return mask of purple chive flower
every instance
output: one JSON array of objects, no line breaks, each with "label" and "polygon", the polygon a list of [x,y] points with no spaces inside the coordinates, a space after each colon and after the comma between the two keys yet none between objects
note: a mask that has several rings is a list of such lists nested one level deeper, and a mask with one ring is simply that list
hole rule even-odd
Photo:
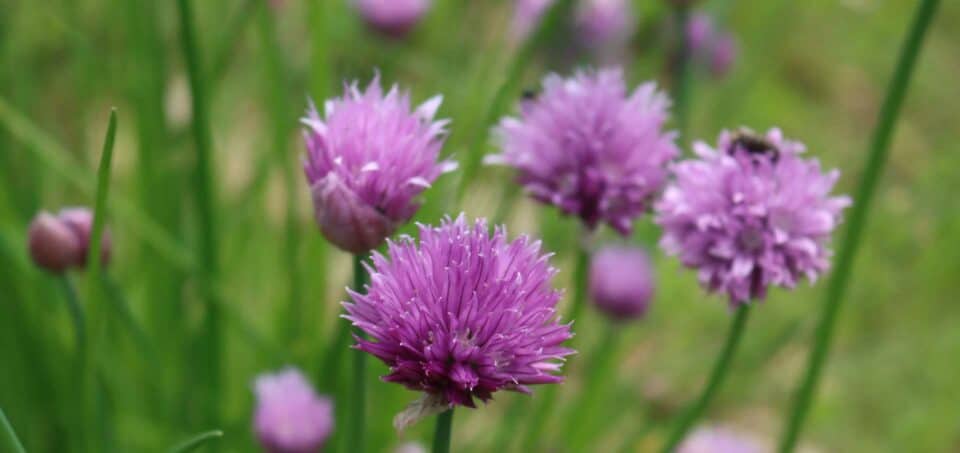
[{"label": "purple chive flower", "polygon": [[430,7],[430,0],[353,0],[354,7],[358,10],[365,21],[374,29],[389,36],[400,37],[404,35],[417,23]]},{"label": "purple chive flower", "polygon": [[322,448],[331,433],[334,426],[332,402],[327,398],[318,396],[302,374],[296,368],[288,368],[273,374],[265,374],[258,376],[253,387],[257,401],[254,417],[254,430],[259,441],[265,450],[271,453],[312,453]]},{"label": "purple chive flower", "polygon": [[588,47],[594,48],[625,43],[630,37],[635,22],[630,0],[582,0],[576,10],[575,27],[581,42]]},{"label": "purple chive flower", "polygon": [[678,453],[760,453],[763,451],[757,443],[751,439],[728,430],[719,428],[706,427],[698,429],[687,438],[678,449]]},{"label": "purple chive flower", "polygon": [[555,307],[561,294],[550,286],[550,280],[557,271],[548,264],[548,255],[541,254],[540,243],[523,236],[508,242],[505,228],[498,226],[490,233],[487,222],[481,218],[470,226],[462,214],[455,220],[445,219],[438,227],[419,225],[419,242],[409,237],[388,242],[387,257],[374,252],[370,272],[371,282],[365,295],[349,290],[353,303],[344,303],[350,321],[369,335],[370,339],[357,338],[357,348],[378,357],[390,367],[390,373],[382,379],[425,392],[433,401],[433,412],[457,405],[475,407],[475,397],[487,402],[497,390],[529,391],[528,385],[562,382],[559,374],[564,357],[574,352],[561,344],[572,336],[569,324],[560,324]]},{"label": "purple chive flower", "polygon": [[631,93],[627,92],[621,69],[607,69],[593,72],[579,72],[568,80],[552,73],[544,79],[542,94],[521,104],[520,118],[503,118],[496,130],[503,153],[486,158],[488,163],[506,163],[520,170],[518,180],[536,200],[555,205],[567,214],[579,216],[590,229],[604,221],[623,235],[630,235],[633,220],[645,211],[666,180],[668,162],[678,155],[674,133],[661,130],[667,118],[670,101],[652,82],[643,84]]},{"label": "purple chive flower", "polygon": [[730,70],[736,57],[737,51],[736,43],[732,35],[728,34],[722,34],[717,36],[712,44],[710,59],[710,71],[713,76],[719,78],[724,77]]},{"label": "purple chive flower", "polygon": [[698,269],[700,283],[710,291],[725,291],[732,305],[764,299],[769,285],[793,288],[804,275],[812,282],[828,268],[831,252],[827,245],[831,233],[841,220],[841,211],[852,202],[847,196],[829,196],[839,176],[839,170],[824,173],[816,159],[805,160],[800,157],[805,145],[784,138],[779,129],[772,129],[762,137],[744,129],[734,133],[725,131],[720,136],[717,150],[699,141],[693,148],[699,157],[673,166],[677,181],[667,188],[657,207],[657,222],[665,232],[660,245],[670,254],[678,256],[685,266]]},{"label": "purple chive flower", "polygon": [[511,27],[513,36],[519,40],[526,39],[539,23],[543,15],[555,0],[515,0],[515,8]]},{"label": "purple chive flower", "polygon": [[[40,212],[31,223],[28,233],[28,246],[30,254],[36,265],[54,273],[60,273],[71,268],[82,268],[86,265],[94,215],[88,208],[73,207],[61,210],[56,216],[44,211]],[[105,230],[101,243],[101,263],[108,264],[111,248],[111,242],[109,232]]]},{"label": "purple chive flower", "polygon": [[304,134],[307,150],[304,168],[311,190],[317,221],[321,231],[330,242],[342,249],[354,253],[363,253],[376,247],[399,226],[408,221],[419,207],[416,197],[441,174],[457,168],[454,162],[436,162],[446,134],[447,120],[433,121],[442,99],[439,95],[430,99],[411,112],[409,94],[394,87],[384,96],[377,75],[363,93],[359,90],[356,82],[346,87],[342,98],[326,101],[324,119],[312,105],[302,121],[306,127]]},{"label": "purple chive flower", "polygon": [[593,254],[589,274],[589,287],[591,299],[599,310],[613,319],[625,321],[640,318],[646,313],[655,288],[653,270],[647,255],[641,248],[621,246],[608,246]]},{"label": "purple chive flower", "polygon": [[711,16],[703,13],[697,13],[691,15],[686,23],[686,44],[688,52],[692,55],[698,55],[704,51],[708,46],[709,42],[713,39],[715,32],[715,26]]}]

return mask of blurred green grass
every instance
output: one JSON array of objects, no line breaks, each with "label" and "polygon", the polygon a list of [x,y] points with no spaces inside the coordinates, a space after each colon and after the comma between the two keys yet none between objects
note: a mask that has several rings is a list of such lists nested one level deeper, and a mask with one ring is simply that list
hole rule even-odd
[{"label": "blurred green grass", "polygon": [[[199,239],[189,181],[195,158],[188,137],[190,101],[173,2],[77,0],[36,5],[26,0],[6,0],[0,17],[0,101],[5,105],[0,138],[0,403],[30,451],[69,451],[76,409],[69,406],[76,372],[68,365],[72,350],[71,324],[55,280],[33,268],[25,254],[25,228],[37,209],[93,203],[95,165],[110,106],[117,106],[120,118],[111,195],[115,258],[109,272],[160,349],[157,363],[148,362],[117,320],[109,324],[111,365],[106,371],[117,451],[154,451],[205,429],[223,428],[225,451],[252,451],[250,382],[257,373],[290,363],[315,376],[342,371],[319,368],[351,268],[349,257],[326,246],[313,225],[311,204],[297,167],[302,150],[295,122],[308,94],[319,100],[337,92],[341,79],[369,79],[377,67],[384,79],[410,88],[418,101],[440,92],[446,96],[440,114],[454,119],[446,151],[462,161],[470,140],[488,131],[481,123],[509,61],[509,1],[470,2],[440,1],[408,40],[393,43],[369,33],[342,1],[287,2],[268,17],[258,0],[209,0],[193,2],[201,56],[207,69],[221,235],[219,292],[225,311],[226,346],[221,409],[224,426],[203,426],[188,341],[201,331],[204,311],[192,256]],[[960,141],[958,137],[960,86],[951,78],[960,71],[960,3],[945,2],[929,38],[909,96],[859,258],[827,372],[803,444],[817,451],[957,451],[960,447],[957,403],[960,399],[960,306],[957,301],[960,254]],[[842,168],[840,191],[850,193],[858,177],[870,129],[911,11],[913,2],[876,0],[735,2],[706,1],[705,9],[724,12],[728,27],[737,34],[741,53],[730,78],[694,78],[689,136],[711,141],[724,126],[782,127],[788,136],[801,138],[825,166]],[[659,290],[649,319],[623,329],[617,366],[604,375],[591,413],[570,413],[582,385],[582,367],[601,340],[605,322],[594,314],[575,325],[582,356],[573,360],[542,449],[567,446],[570,419],[590,425],[590,451],[612,451],[649,424],[654,428],[631,447],[641,450],[658,445],[659,425],[696,394],[725,332],[729,314],[721,298],[704,296],[693,273],[658,255]],[[804,359],[822,286],[776,293],[754,312],[734,372],[707,418],[771,441],[777,435]],[[454,451],[490,451],[495,444],[519,451],[508,430],[524,431],[543,391],[532,396],[504,395],[480,411],[459,411],[454,426]],[[435,223],[446,211],[491,217],[512,187],[504,169],[482,169],[460,205],[449,205],[458,174],[444,176],[428,194],[417,220]],[[540,233],[562,271],[556,282],[569,292],[577,224],[549,209],[519,198],[507,217],[510,231]],[[388,422],[415,394],[375,380],[385,369],[378,363],[370,370],[370,447],[380,451],[401,442]],[[642,30],[652,30],[626,63],[631,81],[664,78],[661,23],[665,18],[658,1],[637,1]],[[523,84],[532,87],[546,71],[570,71],[570,64],[542,54],[528,63]],[[291,335],[286,313],[292,280],[300,287],[300,334]],[[644,224],[634,240],[652,246],[658,232]],[[426,440],[432,423],[422,423],[404,438]],[[291,172],[297,197],[289,204]]]}]

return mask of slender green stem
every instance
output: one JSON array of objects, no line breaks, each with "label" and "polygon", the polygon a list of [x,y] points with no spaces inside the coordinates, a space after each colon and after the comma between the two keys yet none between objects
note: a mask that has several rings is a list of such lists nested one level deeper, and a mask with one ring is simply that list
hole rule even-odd
[{"label": "slender green stem", "polygon": [[[523,439],[523,450],[532,451],[541,440],[541,434],[548,424],[557,402],[556,393],[556,386],[549,386],[542,391],[543,397],[531,418],[530,428]],[[573,280],[574,290],[569,320],[578,321],[585,305],[587,282],[587,276],[589,264],[589,253],[586,248],[586,244],[578,244]]]},{"label": "slender green stem", "polygon": [[879,114],[878,121],[871,141],[863,175],[856,192],[856,196],[841,248],[838,253],[835,270],[829,281],[823,303],[823,309],[815,334],[814,344],[809,356],[807,369],[796,394],[795,401],[778,450],[784,453],[793,451],[810,407],[828,353],[842,301],[852,272],[856,255],[866,223],[870,204],[888,155],[890,142],[924,38],[939,5],[939,0],[922,0],[918,4],[912,25],[903,45],[895,71]]},{"label": "slender green stem", "polygon": [[618,351],[617,347],[622,333],[620,326],[607,326],[603,333],[601,341],[589,356],[589,364],[582,368],[586,374],[582,388],[577,400],[567,418],[568,424],[563,434],[570,441],[568,445],[571,451],[583,451],[585,447],[584,442],[591,440],[585,434],[593,432],[592,429],[597,425],[592,422],[600,420],[598,411],[603,401],[605,385],[604,378],[611,375],[610,368],[615,361]]},{"label": "slender green stem", "polygon": [[[348,443],[350,453],[362,453],[365,448],[365,440],[366,396],[366,353],[355,349],[353,356],[352,376],[353,392],[351,399],[351,406],[352,412],[349,426]],[[363,255],[354,255],[354,281],[353,290],[361,292],[367,280],[367,272],[363,265]],[[362,331],[355,329],[357,335],[363,335]]]},{"label": "slender green stem", "polygon": [[199,223],[198,254],[199,272],[204,294],[205,310],[204,326],[197,347],[202,355],[200,373],[200,391],[207,399],[203,406],[207,423],[215,426],[219,425],[220,375],[222,367],[221,358],[222,341],[221,312],[214,289],[217,285],[219,269],[218,262],[217,233],[214,196],[215,185],[212,164],[212,145],[204,74],[194,28],[190,0],[177,0],[181,38],[192,99],[192,128],[196,155],[194,180],[195,208]]},{"label": "slender green stem", "polygon": [[673,84],[674,112],[678,134],[681,142],[687,138],[688,114],[691,79],[691,70],[690,52],[686,32],[689,15],[688,7],[678,2],[674,12],[676,33],[675,66],[673,72],[674,77]]},{"label": "slender green stem", "polygon": [[188,453],[195,450],[204,444],[211,441],[223,437],[223,432],[219,430],[213,430],[211,431],[204,432],[190,438],[175,446],[168,451],[171,453]]},{"label": "slender green stem", "polygon": [[4,450],[10,453],[26,453],[26,451],[19,439],[11,424],[7,418],[1,407],[0,409],[0,433],[2,433],[2,441],[0,445],[4,445]]},{"label": "slender green stem", "polygon": [[584,306],[586,305],[588,280],[588,275],[590,263],[590,255],[585,245],[580,245],[577,250],[576,263],[574,271],[574,294],[570,314],[568,319],[577,322],[582,314]]},{"label": "slender green stem", "polygon": [[741,339],[750,309],[750,304],[742,304],[736,309],[726,341],[710,375],[707,384],[699,398],[684,412],[670,434],[666,443],[661,451],[665,453],[673,452],[684,438],[689,430],[696,423],[708,406],[716,393],[721,387],[728,372],[735,352]]},{"label": "slender green stem", "polygon": [[86,344],[86,330],[84,314],[74,285],[67,274],[65,274],[57,278],[61,285],[74,328],[75,338],[75,351],[78,357],[82,357],[86,354],[85,350]]},{"label": "slender green stem", "polygon": [[286,334],[288,344],[295,344],[301,332],[301,323],[304,316],[301,305],[302,293],[298,253],[300,245],[300,235],[297,210],[298,202],[297,179],[294,174],[294,161],[288,152],[290,131],[297,122],[291,116],[292,110],[285,90],[288,85],[283,57],[277,38],[272,9],[266,0],[261,0],[258,17],[261,41],[264,53],[265,85],[264,95],[270,108],[270,117],[272,121],[272,147],[283,174],[286,204],[286,232],[284,236],[283,258],[288,278],[288,299],[287,308],[283,316],[283,330]]},{"label": "slender green stem", "polygon": [[503,113],[508,99],[517,92],[525,69],[533,57],[535,50],[551,40],[550,38],[561,31],[574,5],[573,0],[562,0],[556,3],[545,13],[539,26],[517,51],[508,65],[505,78],[494,95],[486,114],[476,131],[468,146],[463,168],[462,178],[457,191],[457,201],[462,199],[479,166],[483,159],[484,146],[487,142],[488,129]]},{"label": "slender green stem", "polygon": [[450,409],[438,414],[436,424],[432,448],[432,453],[450,453],[452,425],[454,409]]},{"label": "slender green stem", "polygon": [[103,301],[104,295],[101,279],[103,236],[105,220],[108,214],[107,198],[109,193],[113,151],[117,126],[116,110],[112,109],[110,116],[99,164],[93,222],[86,265],[88,286],[87,309],[87,320],[89,328],[83,363],[84,373],[83,377],[87,395],[84,407],[88,410],[85,414],[88,425],[86,436],[88,451],[102,451],[106,447],[102,444],[103,438],[100,434],[105,432],[105,422],[98,409],[103,396],[98,380],[101,344],[106,332],[106,312]]}]

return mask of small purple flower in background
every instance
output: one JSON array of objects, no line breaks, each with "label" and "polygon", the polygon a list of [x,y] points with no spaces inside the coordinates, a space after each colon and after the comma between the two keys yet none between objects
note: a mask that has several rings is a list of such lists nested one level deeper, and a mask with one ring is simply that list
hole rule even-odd
[{"label": "small purple flower in background", "polygon": [[710,40],[713,38],[715,31],[713,19],[710,15],[703,13],[697,13],[690,16],[686,23],[686,38],[687,50],[692,55],[698,55],[706,49]]},{"label": "small purple flower in background", "polygon": [[368,25],[380,32],[393,37],[400,37],[406,34],[422,17],[428,10],[431,5],[431,0],[353,0],[353,5],[359,12]]},{"label": "small purple flower in background", "polygon": [[677,163],[674,167],[676,181],[668,187],[657,205],[657,222],[665,231],[660,245],[670,254],[678,256],[685,266],[698,269],[700,283],[710,291],[725,291],[733,305],[764,299],[769,285],[793,288],[804,275],[812,282],[828,268],[831,251],[826,245],[833,230],[841,222],[841,211],[851,203],[850,197],[829,195],[839,176],[837,169],[824,173],[816,159],[804,160],[799,156],[804,150],[803,144],[785,139],[778,129],[772,129],[763,137],[746,130],[721,133],[717,150],[702,142],[695,143],[694,149],[699,158]]},{"label": "small purple flower in background", "polygon": [[641,318],[646,314],[650,302],[654,294],[655,286],[653,270],[646,252],[637,247],[617,246],[608,246],[594,253],[591,263],[589,278],[589,286],[591,299],[599,310],[614,320],[625,321]]},{"label": "small purple flower in background", "polygon": [[727,32],[718,29],[712,17],[704,13],[697,13],[692,15],[687,22],[686,29],[687,50],[691,58],[709,68],[710,72],[714,77],[722,78],[730,71],[737,55],[737,46],[733,35]]},{"label": "small purple flower in background", "polygon": [[628,41],[634,29],[635,20],[630,0],[581,0],[576,12],[575,22],[575,28],[580,41],[588,47],[593,48],[622,45]]},{"label": "small purple flower in background", "polygon": [[257,377],[254,386],[254,390],[257,402],[254,417],[254,431],[263,448],[271,453],[312,453],[322,448],[334,428],[333,403],[327,398],[318,396],[302,374],[296,368],[288,368],[273,374],[264,374]]},{"label": "small purple flower in background", "polygon": [[455,220],[445,219],[438,227],[419,225],[419,242],[408,236],[388,243],[387,257],[374,252],[370,269],[371,282],[365,295],[349,290],[353,303],[345,302],[346,318],[369,335],[369,339],[357,338],[357,348],[378,357],[390,367],[390,373],[382,379],[427,393],[394,421],[401,428],[420,418],[459,405],[475,408],[475,398],[487,402],[497,390],[530,391],[528,385],[562,382],[559,374],[564,357],[574,352],[561,344],[572,336],[569,325],[559,323],[555,307],[561,294],[551,287],[550,279],[558,272],[548,264],[548,256],[541,253],[540,243],[523,236],[508,242],[505,229],[498,225],[491,233],[485,220],[479,219],[471,226],[462,214]]},{"label": "small purple flower in background", "polygon": [[703,427],[698,429],[687,438],[678,449],[678,453],[760,453],[764,451],[756,442],[751,439],[725,429],[710,427]]},{"label": "small purple flower in background", "polygon": [[518,180],[536,200],[558,206],[564,213],[580,217],[586,226],[592,229],[604,221],[623,235],[631,234],[633,220],[647,210],[667,178],[667,163],[678,155],[675,133],[662,131],[667,118],[670,101],[652,82],[641,85],[631,93],[627,92],[621,69],[607,69],[599,71],[579,72],[568,80],[554,74],[548,75],[543,82],[543,92],[536,98],[521,103],[520,118],[509,117],[502,120],[495,131],[502,150],[501,154],[486,157],[487,163],[505,163],[519,170]]},{"label": "small purple flower in background", "polygon": [[307,150],[304,168],[311,190],[318,225],[327,239],[339,248],[354,253],[363,253],[376,247],[398,227],[409,220],[419,207],[416,198],[441,174],[457,168],[454,162],[436,162],[446,134],[447,120],[433,121],[442,99],[439,95],[430,99],[411,112],[409,94],[394,87],[384,96],[377,75],[364,92],[360,91],[356,82],[346,87],[344,97],[325,102],[323,119],[312,105],[302,121],[306,127],[304,134]]},{"label": "small purple flower in background", "polygon": [[526,39],[538,24],[548,7],[552,5],[555,0],[515,0],[514,4],[515,8],[511,27],[514,38],[518,40]]},{"label": "small purple flower in background", "polygon": [[[60,273],[71,268],[82,268],[86,265],[89,245],[93,224],[93,213],[88,208],[80,207],[64,208],[55,216],[42,210],[31,223],[28,233],[28,246],[31,257],[36,265],[54,273]],[[111,249],[111,241],[109,233],[105,229],[101,244],[101,262],[105,264],[109,261]]]},{"label": "small purple flower in background", "polygon": [[725,76],[730,70],[736,57],[737,51],[736,43],[732,35],[728,34],[721,34],[714,40],[710,57],[710,67],[711,73],[714,77],[721,78]]}]

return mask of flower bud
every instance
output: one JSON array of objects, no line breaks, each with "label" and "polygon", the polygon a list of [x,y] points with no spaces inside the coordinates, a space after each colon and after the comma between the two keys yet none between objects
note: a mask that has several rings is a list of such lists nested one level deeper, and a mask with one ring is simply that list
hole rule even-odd
[{"label": "flower bud", "polygon": [[82,256],[80,243],[73,230],[58,218],[42,210],[31,223],[28,233],[28,245],[30,256],[36,265],[53,273],[61,273],[78,262]]},{"label": "flower bud", "polygon": [[592,300],[597,308],[612,319],[625,321],[639,318],[644,315],[654,294],[654,275],[647,255],[642,249],[631,247],[612,247],[604,248],[595,253],[592,260],[589,277],[589,287]]},{"label": "flower bud", "polygon": [[[62,209],[59,213],[57,218],[73,231],[78,241],[80,249],[80,255],[75,265],[80,268],[84,268],[87,262],[93,226],[93,213],[90,209],[83,207],[73,207]],[[112,244],[110,235],[108,230],[104,228],[101,244],[101,263],[105,265],[109,262]]]},{"label": "flower bud", "polygon": [[317,395],[304,377],[297,369],[289,368],[276,373],[260,375],[255,381],[254,390],[257,399],[254,417],[254,430],[259,442],[269,453],[298,453],[317,452],[325,443],[333,430],[333,404],[329,399]]},{"label": "flower bud", "polygon": [[364,202],[333,173],[316,182],[311,191],[314,203],[316,220],[323,235],[332,243],[341,249],[354,254],[365,253],[377,247],[389,236],[393,233],[396,228],[396,224],[369,204]]},{"label": "flower bud", "polygon": [[411,30],[428,10],[430,6],[430,0],[355,0],[354,4],[368,25],[380,32],[391,37],[401,37]]},{"label": "flower bud", "polygon": [[726,75],[730,70],[734,62],[737,53],[736,44],[732,36],[728,34],[722,34],[716,38],[712,44],[710,55],[710,71],[714,77],[720,78]]}]

